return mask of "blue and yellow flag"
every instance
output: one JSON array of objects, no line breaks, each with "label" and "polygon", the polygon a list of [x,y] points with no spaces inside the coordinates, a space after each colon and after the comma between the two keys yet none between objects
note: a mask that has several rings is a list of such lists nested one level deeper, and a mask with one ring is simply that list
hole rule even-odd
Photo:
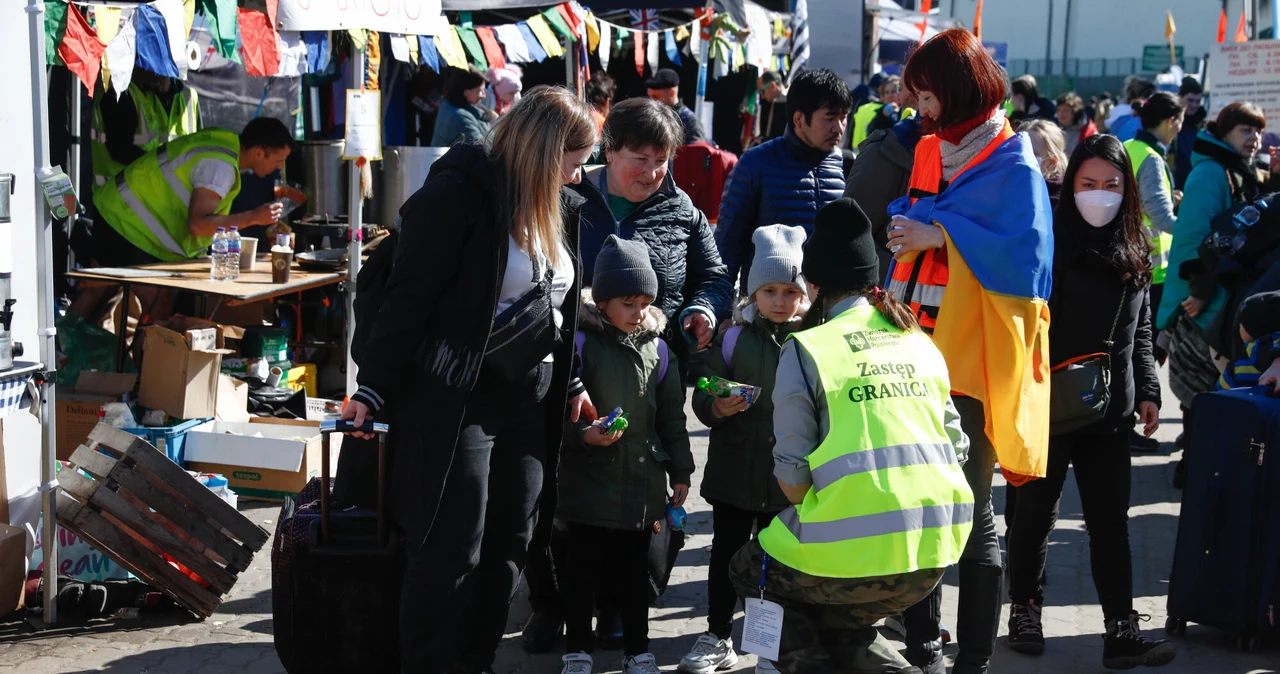
[{"label": "blue and yellow flag", "polygon": [[1048,449],[1050,369],[1048,342],[1049,313],[1047,302],[1052,285],[1052,211],[1045,182],[1027,137],[1006,131],[986,158],[967,167],[940,194],[917,199],[913,204],[905,197],[891,204],[889,211],[922,222],[931,222],[944,229],[949,276],[933,336],[949,367],[953,391],[983,401],[986,413],[986,433],[994,446],[1003,471],[1014,484],[1046,474]]}]

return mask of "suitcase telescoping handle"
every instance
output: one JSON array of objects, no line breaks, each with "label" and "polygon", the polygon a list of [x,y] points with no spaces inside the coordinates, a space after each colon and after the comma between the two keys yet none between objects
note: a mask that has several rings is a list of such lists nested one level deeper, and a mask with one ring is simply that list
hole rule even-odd
[{"label": "suitcase telescoping handle", "polygon": [[327,544],[330,520],[330,487],[331,463],[330,436],[335,433],[364,432],[372,432],[378,436],[378,466],[377,511],[376,528],[378,545],[382,546],[385,541],[385,525],[386,439],[389,428],[387,424],[368,422],[359,428],[349,421],[330,421],[322,422],[320,429],[323,437],[322,447],[321,475],[322,479],[321,498],[321,544]]}]

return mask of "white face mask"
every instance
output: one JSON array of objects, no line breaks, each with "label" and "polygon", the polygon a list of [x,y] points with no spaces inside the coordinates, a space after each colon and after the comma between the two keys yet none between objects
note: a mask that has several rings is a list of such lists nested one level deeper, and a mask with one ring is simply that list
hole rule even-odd
[{"label": "white face mask", "polygon": [[1075,202],[1078,209],[1085,220],[1093,227],[1102,227],[1110,223],[1118,213],[1124,197],[1120,194],[1105,190],[1091,190],[1075,193]]}]

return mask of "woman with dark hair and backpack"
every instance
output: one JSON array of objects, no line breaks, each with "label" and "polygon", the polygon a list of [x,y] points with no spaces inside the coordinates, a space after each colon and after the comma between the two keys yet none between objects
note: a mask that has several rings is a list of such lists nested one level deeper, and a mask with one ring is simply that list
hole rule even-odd
[{"label": "woman with dark hair and backpack", "polygon": [[1042,585],[1049,535],[1054,526],[1068,466],[1074,467],[1091,547],[1092,574],[1105,617],[1104,667],[1117,669],[1168,664],[1176,654],[1171,643],[1143,639],[1137,624],[1148,617],[1134,612],[1127,520],[1130,498],[1129,436],[1137,412],[1148,438],[1159,426],[1160,386],[1154,364],[1149,289],[1151,277],[1150,244],[1143,222],[1139,196],[1124,146],[1112,135],[1099,135],[1084,140],[1071,158],[1054,224],[1056,246],[1050,309],[1054,317],[1049,342],[1051,363],[1059,364],[1096,353],[1107,353],[1110,372],[1109,403],[1101,420],[1069,433],[1050,435],[1048,476],[1019,486],[1008,545],[1011,607],[1009,643],[1014,651],[1038,655],[1045,647],[1041,623]]}]

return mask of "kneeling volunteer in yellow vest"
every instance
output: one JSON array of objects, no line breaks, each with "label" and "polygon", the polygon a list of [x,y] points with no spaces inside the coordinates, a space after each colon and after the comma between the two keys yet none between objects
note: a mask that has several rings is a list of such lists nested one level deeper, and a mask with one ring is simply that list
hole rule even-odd
[{"label": "kneeling volunteer in yellow vest", "polygon": [[787,674],[827,671],[918,672],[872,627],[877,621],[916,604],[936,587],[946,567],[957,562],[970,533],[974,498],[960,467],[969,444],[950,396],[949,376],[943,357],[917,324],[910,310],[878,289],[879,268],[868,218],[850,198],[828,204],[818,214],[804,254],[802,273],[819,290],[806,322],[815,326],[794,334],[782,348],[774,391],[775,477],[794,506],[782,512],[757,538],[734,555],[730,573],[740,596],[763,597],[784,607],[778,669]]},{"label": "kneeling volunteer in yellow vest", "polygon": [[243,213],[231,214],[231,204],[241,188],[240,171],[249,170],[261,177],[281,169],[293,146],[292,134],[281,121],[271,118],[254,118],[238,136],[227,129],[211,128],[178,138],[156,148],[135,161],[105,185],[95,190],[95,203],[100,216],[110,227],[95,227],[95,263],[107,266],[129,266],[159,261],[176,261],[195,257],[207,249],[218,227],[270,225],[281,216],[281,206],[274,202]]}]

